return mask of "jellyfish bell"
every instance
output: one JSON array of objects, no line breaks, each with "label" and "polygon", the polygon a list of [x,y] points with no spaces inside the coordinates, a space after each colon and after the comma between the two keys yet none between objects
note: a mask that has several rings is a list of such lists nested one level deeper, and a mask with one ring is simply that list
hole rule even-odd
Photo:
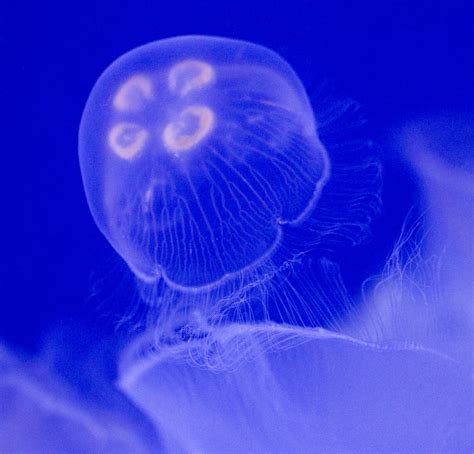
[{"label": "jellyfish bell", "polygon": [[[354,218],[367,211],[360,201],[370,192],[365,185],[354,186],[360,168],[351,168],[335,205],[320,201],[332,175],[332,158],[319,138],[315,117],[303,85],[288,63],[271,50],[248,42],[214,37],[188,36],[157,41],[130,51],[115,61],[101,76],[91,92],[82,117],[79,134],[79,156],[84,185],[90,208],[98,227],[136,276],[144,298],[155,303],[167,299],[170,307],[185,295],[200,295],[199,304],[215,305],[216,301],[234,307],[241,301],[249,301],[249,289],[259,287],[264,294],[275,282],[274,277],[318,241],[322,230],[346,237],[350,235],[340,227],[368,223]],[[162,298],[167,289],[174,292],[172,297]],[[184,299],[196,302],[198,297]]]},{"label": "jellyfish bell", "polygon": [[104,72],[91,93],[82,120],[80,132],[80,155],[85,187],[92,212],[99,227],[134,272],[146,282],[164,278],[172,286],[188,289],[214,285],[262,259],[281,240],[283,224],[299,222],[312,210],[329,173],[329,159],[317,136],[313,114],[301,83],[286,62],[270,50],[245,42],[211,37],[185,37],[160,41],[135,49],[119,59]]}]

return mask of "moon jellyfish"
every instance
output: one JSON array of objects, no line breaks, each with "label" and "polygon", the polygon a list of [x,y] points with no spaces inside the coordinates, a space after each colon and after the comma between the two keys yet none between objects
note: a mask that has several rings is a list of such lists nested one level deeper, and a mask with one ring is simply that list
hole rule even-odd
[{"label": "moon jellyfish", "polygon": [[[105,387],[97,378],[97,365],[89,367],[86,374],[66,379],[56,371],[51,357],[55,352],[50,351],[38,358],[26,358],[22,355],[16,356],[8,350],[0,342],[0,453],[67,452],[126,452],[143,453],[158,452],[161,448],[159,436],[147,418],[136,409],[125,396],[112,387]],[[55,345],[56,352],[64,348],[64,344]],[[81,383],[90,385],[82,388],[77,384]],[[69,368],[73,361],[68,357]]]},{"label": "moon jellyfish", "polygon": [[472,304],[474,292],[472,274],[474,267],[474,251],[473,246],[474,218],[472,208],[474,204],[474,169],[472,155],[474,144],[474,130],[471,116],[464,113],[429,117],[413,121],[398,130],[397,145],[402,149],[403,158],[416,173],[421,195],[420,199],[425,212],[423,218],[409,221],[387,264],[383,277],[376,286],[373,297],[368,306],[368,312],[376,315],[377,325],[369,338],[376,341],[383,339],[396,339],[419,344],[445,354],[472,368],[473,322]]},{"label": "moon jellyfish", "polygon": [[247,453],[268,452],[274,453],[405,452],[471,452],[469,432],[472,419],[472,384],[468,370],[440,354],[413,347],[369,343],[319,328],[304,328],[278,324],[235,324],[223,326],[213,332],[214,354],[238,357],[244,352],[246,360],[236,362],[230,367],[216,368],[206,353],[207,367],[203,367],[200,358],[202,354],[201,340],[151,350],[152,339],[140,338],[126,351],[121,364],[119,387],[150,417],[161,430],[165,452]]},{"label": "moon jellyfish", "polygon": [[[100,77],[89,96],[82,118],[79,135],[79,154],[84,185],[91,212],[99,228],[136,277],[141,296],[160,315],[152,322],[159,325],[193,313],[207,320],[268,319],[272,310],[284,321],[296,321],[306,309],[303,294],[316,292],[318,285],[323,294],[338,281],[331,266],[321,261],[308,268],[308,252],[344,242],[355,243],[366,234],[368,222],[377,206],[378,169],[371,159],[365,160],[364,143],[348,153],[340,139],[331,156],[320,138],[319,127],[303,85],[288,63],[269,49],[246,42],[215,37],[189,36],[158,41],[132,50],[115,61]],[[336,309],[324,304],[318,311],[309,311],[315,325],[336,316]],[[319,266],[330,283],[308,284]]]},{"label": "moon jellyfish", "polygon": [[120,357],[118,387],[156,424],[166,452],[234,452],[463,451],[468,445],[470,377],[465,365],[415,342],[410,342],[395,329],[393,338],[373,335],[383,321],[382,312],[358,311],[344,287],[337,265],[338,252],[367,236],[369,222],[379,206],[379,168],[367,142],[353,136],[344,119],[345,112],[352,115],[350,103],[316,118],[304,87],[290,66],[276,53],[255,44],[220,38],[192,36],[163,40],[140,47],[119,58],[99,78],[88,99],[80,127],[79,140],[80,162],[88,203],[99,228],[133,273],[143,305],[149,310],[148,327],[137,335]]}]

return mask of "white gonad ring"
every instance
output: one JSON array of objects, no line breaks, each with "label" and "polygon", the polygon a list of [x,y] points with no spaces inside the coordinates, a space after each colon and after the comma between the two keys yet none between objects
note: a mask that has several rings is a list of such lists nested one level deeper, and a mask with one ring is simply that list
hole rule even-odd
[{"label": "white gonad ring", "polygon": [[121,122],[112,127],[108,135],[108,143],[113,152],[121,158],[127,160],[133,159],[142,149],[147,139],[148,135],[147,131],[141,127],[132,123]]},{"label": "white gonad ring", "polygon": [[119,89],[115,95],[113,100],[113,104],[116,110],[121,111],[138,111],[142,109],[145,102],[151,100],[153,97],[152,83],[149,78],[142,75],[136,75],[129,78]]},{"label": "white gonad ring", "polygon": [[211,65],[199,60],[193,60],[189,59],[181,62],[173,66],[170,71],[168,81],[169,89],[173,92],[177,92],[182,96],[183,96],[196,89],[202,88],[210,83],[214,78],[214,71]]},{"label": "white gonad ring", "polygon": [[202,106],[190,106],[182,111],[177,120],[168,124],[163,131],[163,141],[165,146],[170,150],[174,152],[179,152],[189,150],[201,141],[209,132],[212,128],[214,123],[214,114],[208,107]]}]

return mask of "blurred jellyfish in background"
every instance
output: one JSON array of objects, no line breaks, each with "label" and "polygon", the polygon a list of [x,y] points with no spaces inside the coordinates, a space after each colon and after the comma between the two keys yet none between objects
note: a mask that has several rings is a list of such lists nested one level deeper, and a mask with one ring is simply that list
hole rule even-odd
[{"label": "blurred jellyfish in background", "polygon": [[368,312],[377,320],[371,335],[372,340],[394,339],[417,343],[447,355],[472,369],[474,283],[472,277],[474,270],[474,245],[473,241],[474,223],[474,168],[473,164],[474,134],[472,115],[451,113],[417,120],[396,129],[396,145],[401,149],[402,157],[417,175],[424,215],[418,219],[409,221],[387,264],[384,274],[375,287],[368,305]]},{"label": "blurred jellyfish in background", "polygon": [[474,116],[465,114],[447,114],[439,117],[425,119],[412,127],[412,131],[405,129],[402,137],[410,161],[420,175],[420,182],[428,212],[427,220],[429,233],[425,246],[428,254],[439,256],[439,293],[429,297],[434,306],[435,320],[435,334],[432,339],[433,347],[448,354],[459,361],[468,362],[472,368],[474,283],[473,279],[474,265],[474,244],[473,240],[474,228]]},{"label": "blurred jellyfish in background", "polygon": [[36,453],[41,452],[58,453],[62,452],[117,453],[129,452],[140,453],[159,452],[162,446],[156,430],[146,417],[102,375],[104,364],[108,364],[104,357],[106,352],[101,353],[84,340],[93,341],[82,331],[79,338],[72,342],[73,332],[69,327],[63,334],[52,336],[52,345],[45,345],[43,354],[33,358],[26,355],[14,354],[0,344],[0,453]]},{"label": "blurred jellyfish in background", "polygon": [[[346,292],[334,259],[336,250],[361,242],[368,233],[369,222],[379,208],[379,167],[367,142],[348,137],[342,113],[317,121],[302,84],[288,64],[272,51],[250,43],[228,39],[190,36],[159,41],[131,51],[112,64],[99,79],[91,93],[82,118],[79,137],[80,164],[88,202],[97,225],[135,275],[141,301],[148,309],[147,326],[121,355],[118,386],[156,425],[167,451],[214,452],[469,451],[471,418],[470,321],[469,270],[473,260],[463,246],[470,242],[472,221],[463,221],[460,213],[472,205],[472,172],[450,165],[432,150],[443,147],[431,133],[409,126],[401,136],[407,155],[422,179],[427,200],[429,229],[419,238],[403,236],[388,264],[386,273],[361,302],[353,302]],[[426,281],[420,281],[424,267],[446,238],[447,243],[439,257],[447,275],[430,274]],[[447,294],[430,294],[436,287]],[[440,196],[448,192],[454,203]],[[414,263],[415,272],[405,272]]]}]

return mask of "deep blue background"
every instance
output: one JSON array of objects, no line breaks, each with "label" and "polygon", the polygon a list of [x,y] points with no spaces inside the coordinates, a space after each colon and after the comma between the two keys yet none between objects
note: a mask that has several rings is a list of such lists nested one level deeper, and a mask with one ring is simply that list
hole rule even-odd
[{"label": "deep blue background", "polygon": [[[73,324],[96,318],[92,294],[103,276],[121,276],[121,266],[92,221],[83,192],[77,157],[77,134],[81,113],[91,87],[104,68],[121,54],[139,45],[166,37],[187,34],[212,34],[249,40],[272,48],[288,60],[300,76],[310,95],[317,92],[320,80],[331,80],[341,95],[357,99],[365,109],[371,137],[380,143],[385,163],[384,212],[374,225],[374,240],[347,255],[343,271],[350,288],[355,290],[365,277],[379,270],[396,236],[406,212],[417,200],[416,187],[409,173],[396,164],[396,150],[386,143],[392,127],[416,116],[443,111],[472,109],[473,10],[471,0],[341,1],[254,1],[121,1],[89,3],[5,2],[0,8],[0,102],[1,185],[0,338],[19,347],[34,351],[47,331],[56,324]],[[93,326],[98,330],[104,325],[103,317]]]}]

